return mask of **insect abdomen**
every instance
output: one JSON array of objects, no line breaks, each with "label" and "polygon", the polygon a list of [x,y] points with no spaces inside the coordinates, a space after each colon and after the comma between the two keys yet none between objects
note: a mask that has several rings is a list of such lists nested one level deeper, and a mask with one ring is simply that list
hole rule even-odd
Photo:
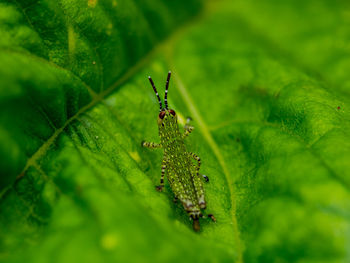
[{"label": "insect abdomen", "polygon": [[176,175],[174,171],[169,169],[168,172],[168,179],[173,192],[176,197],[180,200],[183,205],[184,208],[189,215],[190,216],[194,218],[198,218],[201,214],[200,210],[195,193],[193,191],[193,187],[188,187],[188,181],[186,180],[181,180],[185,178]]},{"label": "insect abdomen", "polygon": [[183,151],[176,156],[172,156],[168,162],[168,179],[170,183],[171,188],[175,195],[182,203],[185,209],[189,215],[195,217],[193,218],[198,218],[201,214],[200,210],[201,206],[199,202],[199,198],[202,198],[204,202],[204,196],[197,196],[197,189],[203,189],[203,186],[201,185],[201,181],[197,180],[198,177],[190,156],[186,152],[184,145],[183,147]]}]

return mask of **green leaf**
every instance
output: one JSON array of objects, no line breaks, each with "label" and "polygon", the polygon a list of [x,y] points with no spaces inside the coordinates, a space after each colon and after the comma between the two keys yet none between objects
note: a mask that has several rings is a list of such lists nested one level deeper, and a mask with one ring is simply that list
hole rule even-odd
[{"label": "green leaf", "polygon": [[[201,4],[197,1],[147,1],[48,0],[44,1],[0,1],[0,64],[0,154],[1,186],[0,215],[0,261],[13,262],[236,262],[349,262],[350,236],[350,128],[349,57],[349,5],[340,1],[242,1]],[[201,233],[195,233],[181,205],[172,203],[173,195],[168,184],[164,193],[158,193],[155,188],[159,181],[162,152],[140,148],[141,140],[157,141],[157,101],[147,79],[150,74],[162,95],[168,69],[173,71],[169,92],[169,105],[176,111],[182,126],[187,115],[193,117],[195,129],[186,141],[187,147],[202,158],[201,171],[211,179],[205,186],[208,205],[207,212],[216,215],[217,223],[201,219]]]}]

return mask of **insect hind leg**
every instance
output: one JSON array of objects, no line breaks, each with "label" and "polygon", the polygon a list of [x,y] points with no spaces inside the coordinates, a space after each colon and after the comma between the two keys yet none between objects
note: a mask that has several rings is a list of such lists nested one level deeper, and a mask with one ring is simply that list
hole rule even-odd
[{"label": "insect hind leg", "polygon": [[201,164],[201,160],[199,156],[193,153],[189,152],[187,153],[197,161],[196,172],[198,175],[199,173],[199,172]]},{"label": "insect hind leg", "polygon": [[196,170],[192,173],[192,180],[196,193],[198,204],[201,209],[205,209],[206,207],[206,203],[204,193],[203,183],[199,171],[201,164],[200,157],[195,154],[190,152],[186,153],[197,161],[197,164],[194,169]]},{"label": "insect hind leg", "polygon": [[214,215],[212,214],[208,214],[208,217],[212,219],[213,222],[216,222],[216,219]]}]

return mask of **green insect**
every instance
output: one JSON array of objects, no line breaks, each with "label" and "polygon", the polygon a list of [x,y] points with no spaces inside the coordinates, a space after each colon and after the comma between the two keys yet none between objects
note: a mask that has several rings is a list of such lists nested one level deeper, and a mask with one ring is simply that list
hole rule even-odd
[{"label": "green insect", "polygon": [[[199,218],[203,217],[201,210],[206,208],[206,204],[203,183],[203,177],[206,182],[210,181],[208,177],[199,173],[201,162],[200,158],[195,154],[188,151],[183,140],[193,131],[194,127],[189,125],[191,119],[187,117],[187,122],[184,128],[184,133],[180,133],[177,121],[177,116],[174,110],[168,108],[167,96],[171,72],[169,71],[166,82],[164,103],[166,108],[163,108],[161,100],[151,77],[148,78],[158,99],[160,107],[160,112],[158,116],[158,123],[160,143],[146,142],[144,141],[141,143],[142,147],[153,148],[163,148],[163,157],[161,171],[160,185],[155,188],[159,191],[162,191],[164,187],[164,177],[166,173],[171,188],[175,196],[174,201],[180,200],[185,210],[193,221],[193,228],[196,232],[200,230]],[[210,214],[208,216],[215,222],[216,220],[214,216]]]}]

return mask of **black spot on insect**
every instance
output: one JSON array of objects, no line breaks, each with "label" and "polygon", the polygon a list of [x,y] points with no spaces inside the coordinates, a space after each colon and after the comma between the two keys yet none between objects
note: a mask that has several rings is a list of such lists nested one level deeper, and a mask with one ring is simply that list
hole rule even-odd
[{"label": "black spot on insect", "polygon": [[209,177],[205,175],[202,175],[203,179],[204,177],[205,182],[209,182]]},{"label": "black spot on insect", "polygon": [[157,186],[155,187],[158,192],[161,192],[162,191],[164,186],[162,185]]}]

